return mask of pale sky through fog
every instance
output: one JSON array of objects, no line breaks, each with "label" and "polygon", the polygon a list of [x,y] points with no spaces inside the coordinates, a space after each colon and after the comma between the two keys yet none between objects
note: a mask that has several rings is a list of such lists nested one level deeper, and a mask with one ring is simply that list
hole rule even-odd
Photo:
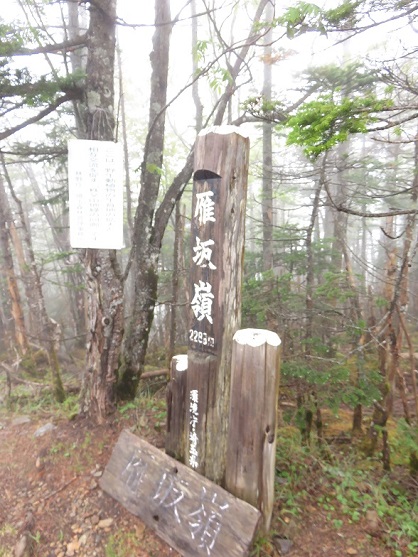
[{"label": "pale sky through fog", "polygon": [[[280,62],[273,66],[273,89],[279,94],[295,83],[294,76],[301,72],[310,65],[335,63],[340,64],[346,56],[359,61],[374,46],[378,46],[381,58],[393,58],[402,55],[401,39],[410,43],[416,40],[417,34],[410,28],[404,28],[399,32],[400,22],[393,22],[381,27],[356,36],[347,43],[336,46],[331,46],[337,39],[337,34],[333,33],[327,38],[311,33],[292,40],[281,38],[275,47],[295,52],[288,59]],[[148,100],[150,67],[149,54],[152,47],[154,12],[154,1],[118,0],[118,15],[121,20],[140,27],[131,28],[122,24],[118,26],[118,36],[122,50],[127,96],[131,95],[131,102],[136,103],[135,113],[139,117],[146,117]],[[186,19],[176,24],[173,30],[170,57],[170,78],[169,98],[173,97],[190,79],[192,70],[191,53],[190,6],[186,0],[171,0],[171,13],[174,18],[182,8],[181,19]],[[250,17],[255,9],[256,2],[251,3],[250,8],[231,13],[231,6],[235,5],[236,1],[220,0],[217,3],[216,18],[222,25],[222,30],[225,34],[226,41],[231,41],[231,31],[234,39],[242,39],[246,36],[250,22]],[[193,112],[189,89],[173,105],[170,116],[181,131],[182,125],[190,126],[190,122],[185,122],[187,113]],[[251,63],[254,80],[239,92],[240,99],[244,100],[245,96],[261,91],[262,75],[262,67],[258,55]],[[48,23],[48,30],[54,35],[62,21],[59,4],[46,6],[46,13],[51,14],[54,20]],[[28,60],[29,67],[37,74],[50,73],[50,68],[43,56],[38,56],[34,59]],[[24,24],[25,20],[17,0],[9,0],[7,18],[15,16]],[[199,19],[199,37],[206,39],[206,17]],[[339,3],[335,0],[328,0],[322,4],[332,7]],[[16,65],[22,64],[23,58],[17,58]],[[201,3],[197,2],[198,12],[202,10]],[[57,58],[51,54],[52,63]],[[208,59],[211,54],[210,47],[208,53]],[[276,30],[276,36],[282,31]],[[386,42],[386,54],[383,46]],[[280,1],[280,9],[284,6]],[[67,9],[62,5],[64,13]],[[294,1],[287,4],[294,5]],[[209,98],[206,105],[210,105]]]}]

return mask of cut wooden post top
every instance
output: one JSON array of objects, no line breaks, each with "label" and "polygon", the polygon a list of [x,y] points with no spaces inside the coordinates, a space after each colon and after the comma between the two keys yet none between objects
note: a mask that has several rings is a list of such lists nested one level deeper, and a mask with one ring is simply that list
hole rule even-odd
[{"label": "cut wooden post top", "polygon": [[248,345],[253,347],[257,347],[266,344],[277,347],[281,344],[280,338],[275,332],[267,330],[261,329],[248,328],[239,330],[234,334],[233,340],[242,345]]},{"label": "cut wooden post top", "polygon": [[207,135],[213,133],[224,135],[235,133],[245,138],[249,138],[249,134],[241,128],[237,126],[229,125],[224,125],[220,126],[212,126],[204,129],[200,131],[198,135],[199,137]]},{"label": "cut wooden post top", "polygon": [[186,355],[178,355],[173,357],[173,364],[176,370],[177,371],[181,372],[182,371],[186,371],[188,367],[188,356]]}]

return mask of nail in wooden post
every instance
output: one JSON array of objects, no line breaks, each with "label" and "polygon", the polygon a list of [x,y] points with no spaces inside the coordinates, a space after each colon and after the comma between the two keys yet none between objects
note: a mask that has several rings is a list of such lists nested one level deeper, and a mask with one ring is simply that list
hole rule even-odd
[{"label": "nail in wooden post", "polygon": [[233,339],[232,358],[231,396],[225,487],[228,491],[259,509],[263,516],[263,528],[265,532],[269,530],[273,508],[274,495],[276,438],[278,396],[280,372],[280,339],[276,333],[259,329],[244,329],[236,332]]},{"label": "nail in wooden post", "polygon": [[207,478],[221,485],[224,481],[228,419],[229,413],[231,348],[233,335],[240,325],[242,269],[249,148],[249,139],[240,133],[239,128],[227,126],[212,128],[197,137],[195,152],[191,237],[191,323],[189,333],[187,388],[187,446],[186,463]]},{"label": "nail in wooden post", "polygon": [[186,396],[188,358],[186,354],[172,357],[170,372],[170,380],[167,389],[167,431],[165,447],[166,453],[179,461],[184,463],[185,459],[185,440]]}]

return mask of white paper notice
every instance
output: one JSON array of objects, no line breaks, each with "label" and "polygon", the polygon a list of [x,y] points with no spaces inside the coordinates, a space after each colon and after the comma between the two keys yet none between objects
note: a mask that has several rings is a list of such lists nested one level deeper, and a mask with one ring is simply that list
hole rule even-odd
[{"label": "white paper notice", "polygon": [[69,206],[70,226],[70,241],[73,248],[119,249],[123,248],[123,184],[122,175],[123,163],[121,146],[113,142],[107,141],[79,140],[69,140],[68,145]]}]

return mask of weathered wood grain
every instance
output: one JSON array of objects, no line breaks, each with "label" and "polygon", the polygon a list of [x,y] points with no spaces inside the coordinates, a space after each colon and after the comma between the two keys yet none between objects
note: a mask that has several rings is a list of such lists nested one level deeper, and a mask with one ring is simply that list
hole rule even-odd
[{"label": "weathered wood grain", "polygon": [[172,547],[185,557],[238,557],[247,556],[253,541],[260,517],[260,512],[245,502],[238,499],[218,486],[131,433],[127,431],[122,431],[108,464],[100,481],[101,488],[149,526]]},{"label": "weathered wood grain", "polygon": [[255,329],[238,330],[234,337],[232,351],[231,402],[230,411],[225,486],[227,490],[259,509],[263,515],[263,531],[269,530],[273,508],[274,494],[278,392],[279,388],[280,342],[278,335],[270,331]]},{"label": "weathered wood grain", "polygon": [[170,372],[170,380],[167,389],[167,427],[165,447],[166,453],[179,461],[184,463],[185,459],[186,435],[185,421],[186,417],[186,405],[187,375],[188,359],[187,355],[181,355],[172,357]]},{"label": "weathered wood grain", "polygon": [[[186,454],[186,462],[208,478],[220,484],[224,481],[230,395],[231,338],[240,325],[242,268],[249,150],[249,140],[236,128],[215,127],[197,138],[195,150],[192,220],[192,247],[191,284],[192,316],[189,335],[187,386],[188,406],[186,439],[188,443]],[[210,315],[196,314],[193,303],[198,285],[211,290]],[[204,195],[209,195],[208,202],[213,204],[213,213],[210,219],[200,219],[198,202]],[[211,250],[208,259],[196,257],[201,252],[202,242]],[[193,412],[193,404],[198,406]],[[194,396],[197,402],[191,401]]]}]

